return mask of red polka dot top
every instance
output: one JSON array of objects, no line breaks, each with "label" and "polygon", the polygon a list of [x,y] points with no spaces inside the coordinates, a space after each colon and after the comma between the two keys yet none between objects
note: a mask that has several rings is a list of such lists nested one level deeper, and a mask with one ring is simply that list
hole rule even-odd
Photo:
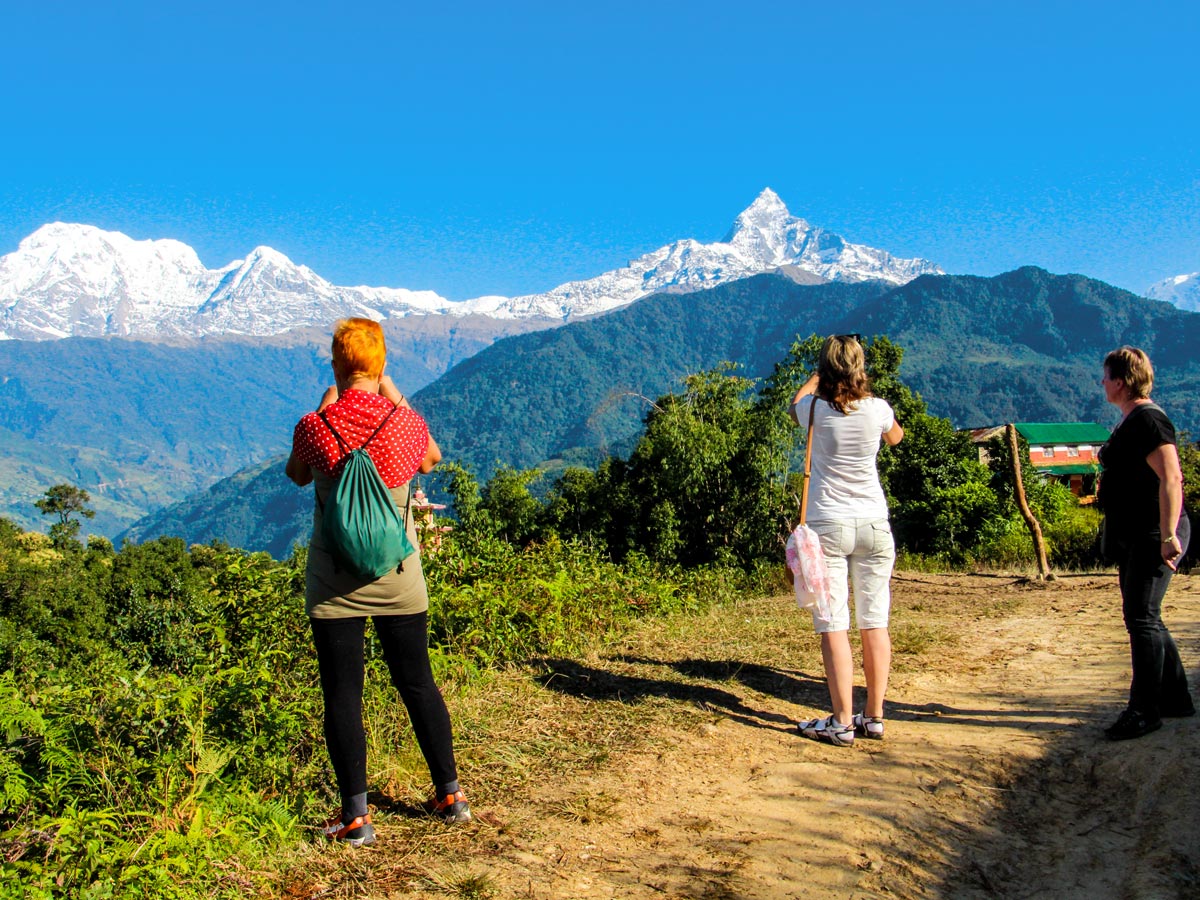
[{"label": "red polka dot top", "polygon": [[[367,446],[367,451],[384,482],[391,489],[409,481],[417,471],[428,449],[429,435],[427,424],[419,414],[407,407],[396,408],[384,427]],[[394,407],[391,401],[379,394],[352,389],[342,393],[337,401],[326,408],[323,412],[351,451],[367,440]],[[293,453],[298,460],[331,477],[339,475],[344,464],[345,458],[337,440],[319,416],[314,412],[306,415],[296,424],[293,437]]]}]

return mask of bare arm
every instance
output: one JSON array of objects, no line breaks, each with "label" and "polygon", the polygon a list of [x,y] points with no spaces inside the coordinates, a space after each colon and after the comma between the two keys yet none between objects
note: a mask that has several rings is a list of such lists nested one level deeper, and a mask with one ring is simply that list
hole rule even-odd
[{"label": "bare arm", "polygon": [[308,464],[298,459],[293,451],[288,460],[286,465],[285,472],[288,478],[299,486],[305,486],[309,484],[313,481],[313,476],[311,468]]},{"label": "bare arm", "polygon": [[1164,562],[1174,570],[1182,553],[1180,542],[1176,534],[1176,525],[1180,518],[1182,507],[1182,475],[1176,445],[1163,443],[1147,456],[1146,460],[1159,479],[1160,535],[1164,537],[1160,547]]},{"label": "bare arm", "polygon": [[904,436],[904,431],[898,421],[894,420],[893,424],[889,430],[883,433],[883,440],[890,446],[894,446],[901,442]]},{"label": "bare arm", "polygon": [[797,426],[801,424],[798,419],[795,406],[803,397],[815,394],[818,382],[818,375],[815,371],[802,386],[797,391],[788,410],[791,417]]},{"label": "bare arm", "polygon": [[328,388],[323,395],[320,401],[316,411],[321,412],[339,399],[339,391],[336,385]]},{"label": "bare arm", "polygon": [[426,454],[420,465],[419,470],[422,474],[427,474],[441,461],[442,455],[439,447],[432,436],[430,435]]},{"label": "bare arm", "polygon": [[[411,406],[389,376],[384,375],[380,378],[379,387],[379,393],[397,406],[404,406],[411,409]],[[429,474],[442,458],[439,446],[430,434],[426,453],[419,467],[419,471],[423,474]]]}]

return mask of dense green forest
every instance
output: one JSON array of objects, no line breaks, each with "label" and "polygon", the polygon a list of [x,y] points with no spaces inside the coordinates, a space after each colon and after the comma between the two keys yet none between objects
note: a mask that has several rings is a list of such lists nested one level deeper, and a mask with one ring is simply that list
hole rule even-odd
[{"label": "dense green forest", "polygon": [[[751,473],[762,495],[773,499],[779,489],[794,495],[799,437],[788,429],[783,409],[790,396],[780,380],[815,362],[816,336],[793,346],[785,363],[765,379],[755,381],[731,364],[683,379],[684,393],[640,399],[644,433],[624,452],[614,452],[598,465],[521,468],[502,465],[493,475],[490,493],[519,492],[511,503],[527,517],[535,504],[556,530],[592,538],[601,533],[609,549],[619,555],[626,546],[655,544],[645,535],[657,528],[682,533],[708,520],[698,511],[729,484],[743,482],[751,456],[724,460],[737,471],[705,467],[714,450],[669,461],[670,472],[690,472],[695,481],[710,483],[709,494],[664,505],[655,500],[661,481],[670,476],[650,439],[681,415],[703,410],[719,430],[738,433],[747,446],[757,446],[754,465],[774,465]],[[877,387],[895,406],[911,437],[897,450],[883,450],[882,464],[901,538],[917,553],[948,553],[958,563],[972,558],[1010,565],[1029,547],[1024,528],[1010,515],[988,518],[988,510],[1009,496],[998,480],[1002,476],[982,470],[966,437],[957,433],[949,420],[928,416],[923,399],[900,385],[901,353],[889,340],[870,342]],[[185,537],[191,543],[218,539],[285,558],[294,543],[306,543],[310,525],[311,493],[294,487],[283,474],[282,456],[155,515],[129,534],[136,540],[166,534]],[[730,535],[746,530],[760,537],[757,549],[738,553],[741,559],[763,552],[762,536],[774,533],[776,522],[760,516],[753,526],[742,515],[763,505],[761,500],[724,499],[718,505],[732,522]],[[1059,535],[1061,565],[1076,565],[1085,562],[1064,545],[1086,545],[1086,533],[1070,541]],[[1052,507],[1074,510],[1073,501],[1031,482],[1030,495],[1058,497]],[[446,484],[445,466],[424,484],[427,489]],[[543,527],[522,526],[519,533],[539,536]],[[1088,512],[1063,513],[1086,524]],[[1181,447],[1187,460],[1194,446],[1185,439]],[[1007,450],[1001,447],[992,454],[1007,460]],[[680,434],[703,434],[689,425]],[[477,480],[479,471],[463,465]],[[1200,482],[1190,477],[1189,491]],[[496,515],[507,515],[498,503]]]},{"label": "dense green forest", "polygon": [[414,405],[429,419],[446,454],[485,475],[504,463],[518,468],[596,462],[613,449],[623,453],[637,436],[648,399],[673,389],[683,375],[708,369],[725,359],[739,363],[749,378],[766,377],[798,335],[841,333],[885,335],[906,349],[904,380],[924,397],[932,412],[963,428],[1017,421],[1114,421],[1098,384],[1101,361],[1108,351],[1126,342],[1144,348],[1154,360],[1157,372],[1155,395],[1183,429],[1200,430],[1200,360],[1191,348],[1200,345],[1200,316],[1079,275],[1056,275],[1029,266],[997,277],[924,276],[898,288],[880,284],[799,285],[780,275],[762,275],[692,294],[654,296],[600,318],[551,331],[499,341],[414,395]]}]

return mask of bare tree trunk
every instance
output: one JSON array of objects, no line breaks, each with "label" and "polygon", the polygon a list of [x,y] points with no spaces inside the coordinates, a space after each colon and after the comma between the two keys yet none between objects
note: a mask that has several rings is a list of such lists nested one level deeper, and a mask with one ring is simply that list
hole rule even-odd
[{"label": "bare tree trunk", "polygon": [[1019,508],[1031,534],[1037,558],[1039,573],[1039,580],[1055,580],[1055,576],[1050,573],[1043,535],[1039,523],[1028,504],[1023,484],[1016,429],[1012,423],[1006,425],[1006,434],[1010,451],[1016,496]]}]

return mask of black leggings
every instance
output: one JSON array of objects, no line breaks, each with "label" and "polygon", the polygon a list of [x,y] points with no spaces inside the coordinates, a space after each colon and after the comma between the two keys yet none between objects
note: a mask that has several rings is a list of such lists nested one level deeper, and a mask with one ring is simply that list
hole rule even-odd
[{"label": "black leggings", "polygon": [[[366,742],[362,716],[362,697],[365,671],[364,650],[366,617],[333,619],[310,619],[315,643],[324,700],[324,730],[328,750],[344,806],[350,798],[366,792]],[[415,614],[372,617],[390,674],[408,712],[418,744],[428,764],[435,792],[440,794],[458,785],[450,720],[446,705],[433,677],[428,654],[427,612]]]},{"label": "black leggings", "polygon": [[[1163,562],[1157,532],[1152,536],[1133,540],[1124,548],[1119,564],[1119,583],[1123,604],[1123,616],[1130,641],[1133,673],[1131,682],[1129,706],[1153,720],[1163,714],[1172,715],[1192,708],[1186,674],[1176,645],[1161,616],[1161,606],[1174,571]],[[1179,528],[1179,537],[1186,552],[1190,529],[1185,518]]]}]

